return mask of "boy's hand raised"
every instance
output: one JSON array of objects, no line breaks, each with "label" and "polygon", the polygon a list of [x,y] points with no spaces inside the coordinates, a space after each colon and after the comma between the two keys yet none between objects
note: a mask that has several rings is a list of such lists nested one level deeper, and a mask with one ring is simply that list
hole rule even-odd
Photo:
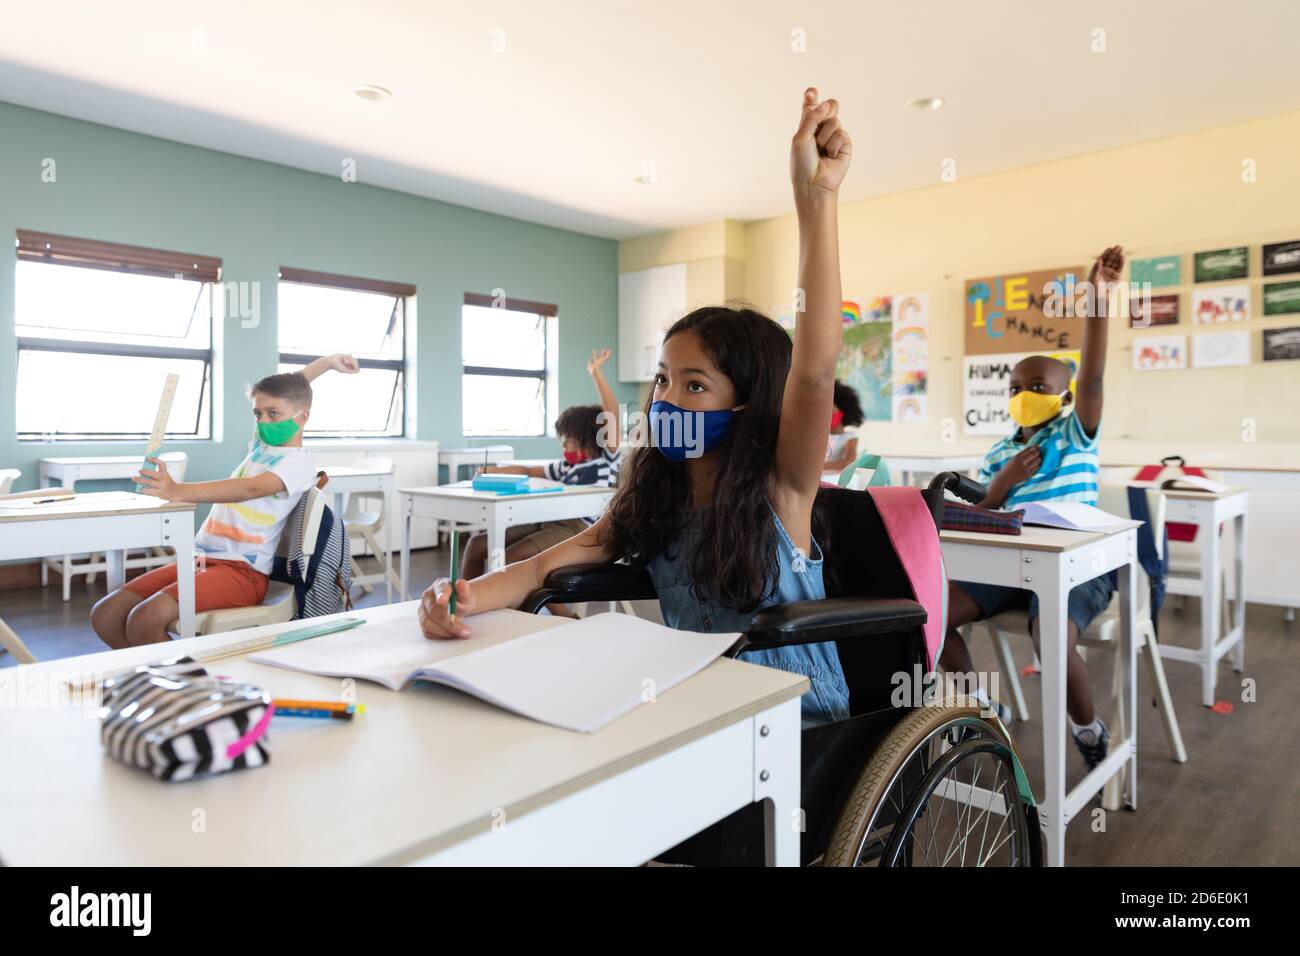
[{"label": "boy's hand raised", "polygon": [[838,116],[839,101],[831,99],[818,103],[818,91],[813,87],[805,91],[800,121],[791,144],[790,171],[797,201],[802,198],[834,198],[849,167],[852,153],[852,143],[848,133],[842,128]]},{"label": "boy's hand raised", "polygon": [[609,348],[603,349],[596,349],[592,351],[591,358],[587,364],[587,370],[589,375],[594,375],[611,356],[613,354]]},{"label": "boy's hand raised", "polygon": [[334,370],[346,374],[355,374],[359,372],[360,368],[359,364],[351,354],[343,353],[336,353],[330,357],[330,367]]},{"label": "boy's hand raised", "polygon": [[419,622],[424,636],[429,639],[468,638],[471,632],[462,622],[464,616],[474,613],[474,599],[470,583],[463,579],[456,582],[456,617],[452,618],[448,609],[451,592],[451,583],[447,578],[437,580],[423,593],[418,614]]},{"label": "boy's hand raised", "polygon": [[1125,256],[1122,246],[1117,245],[1108,248],[1096,259],[1090,271],[1089,282],[1095,285],[1099,283],[1114,283],[1119,281],[1125,262]]}]

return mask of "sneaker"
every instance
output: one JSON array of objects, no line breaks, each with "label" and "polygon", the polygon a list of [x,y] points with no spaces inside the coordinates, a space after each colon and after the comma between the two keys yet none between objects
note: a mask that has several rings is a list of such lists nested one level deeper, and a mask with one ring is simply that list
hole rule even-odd
[{"label": "sneaker", "polygon": [[981,704],[983,708],[994,712],[1003,726],[1009,728],[1014,719],[1014,714],[1011,708],[1000,700],[993,700],[981,692],[976,695],[976,700]]},{"label": "sneaker", "polygon": [[1072,735],[1076,746],[1084,759],[1087,766],[1090,771],[1100,764],[1108,755],[1109,733],[1107,726],[1101,721],[1101,731],[1097,741],[1093,744],[1086,743],[1077,736]]}]

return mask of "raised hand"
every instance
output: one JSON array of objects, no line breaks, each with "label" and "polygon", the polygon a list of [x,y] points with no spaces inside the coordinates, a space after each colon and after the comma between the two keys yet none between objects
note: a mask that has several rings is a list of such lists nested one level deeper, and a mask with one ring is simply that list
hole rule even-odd
[{"label": "raised hand", "polygon": [[1089,282],[1095,286],[1099,283],[1114,283],[1119,281],[1125,262],[1125,256],[1122,246],[1116,245],[1107,248],[1094,262],[1089,273]]},{"label": "raised hand", "polygon": [[612,352],[609,348],[603,349],[594,349],[591,354],[591,358],[587,364],[587,373],[594,376],[604,363],[611,357]]},{"label": "raised hand", "polygon": [[792,140],[790,159],[790,172],[797,202],[802,198],[834,198],[849,168],[852,152],[851,138],[841,125],[838,116],[838,100],[831,99],[819,102],[817,89],[810,87],[805,91],[799,125]]},{"label": "raised hand", "polygon": [[358,363],[351,354],[343,353],[336,353],[330,357],[330,361],[332,369],[345,374],[355,374],[360,371],[360,367]]}]

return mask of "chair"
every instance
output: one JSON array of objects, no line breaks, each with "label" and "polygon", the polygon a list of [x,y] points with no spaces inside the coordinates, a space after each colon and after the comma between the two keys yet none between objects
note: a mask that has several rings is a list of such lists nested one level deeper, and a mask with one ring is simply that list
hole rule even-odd
[{"label": "chair", "polygon": [[[253,606],[209,610],[195,614],[195,635],[211,634],[264,625],[292,621],[297,613],[294,587],[290,583],[273,579],[269,583],[267,595],[261,604]],[[322,515],[326,507],[326,494],[318,487],[313,487],[304,494],[306,513],[302,526],[301,550],[309,555],[314,552]],[[278,557],[288,557],[291,543],[288,535],[282,535],[276,552]],[[169,629],[179,634],[179,621],[173,621]]]},{"label": "chair", "polygon": [[[1031,791],[1012,782],[1025,779],[1006,731],[970,697],[936,698],[927,679],[926,609],[914,600],[908,571],[895,549],[873,493],[822,486],[817,493],[815,526],[831,531],[820,535],[828,600],[780,604],[757,611],[733,655],[741,650],[834,641],[849,686],[849,718],[804,729],[801,736],[803,836],[801,862],[835,866],[1042,865],[1039,822]],[[569,567],[553,572],[520,609],[535,612],[550,602],[616,601],[657,598],[649,575],[626,564]],[[761,826],[768,809],[756,802],[659,857],[669,862],[760,864],[765,860]],[[933,556],[938,561],[937,529],[942,512],[943,490],[969,480],[944,472],[927,488],[889,488],[880,493],[922,496],[923,533],[934,533]],[[983,790],[972,812],[940,812],[955,795],[963,795]],[[987,827],[1006,838],[974,846],[990,816],[1003,818]],[[930,856],[935,846],[961,848],[961,854]],[[911,685],[911,695],[898,702],[899,676]],[[995,789],[968,788],[971,780],[991,782]]]},{"label": "chair", "polygon": [[9,493],[14,483],[21,475],[21,470],[12,468],[8,469],[0,469],[0,495],[4,495]]},{"label": "chair", "polygon": [[[385,546],[380,543],[379,534],[384,528],[386,500],[382,494],[355,493],[349,495],[343,518],[349,537],[361,537],[376,559],[384,561],[384,570],[370,575],[363,575],[354,553],[351,561],[355,584],[359,584],[366,595],[373,591],[372,583],[388,580],[400,596],[400,582],[392,564],[391,554]],[[395,468],[395,460],[385,457],[360,458],[353,462],[354,467],[369,469],[380,469],[392,473]]]},{"label": "chair", "polygon": [[[1135,638],[1139,654],[1144,651],[1165,733],[1176,763],[1186,762],[1187,754],[1169,691],[1151,612],[1150,582],[1144,570],[1138,566],[1135,602]],[[1030,637],[1025,611],[1010,611],[967,626],[969,630],[984,630],[992,641],[1003,677],[1010,689],[1016,715],[1019,720],[1028,720],[1029,716],[1018,671],[1007,638],[1011,636]],[[1125,712],[1121,670],[1118,656],[1121,651],[1117,594],[1108,609],[1091,623],[1078,642],[1084,648],[1109,648],[1115,655],[1111,693],[1111,709],[1120,736],[1124,736],[1127,717]],[[1099,489],[1099,507],[1113,514],[1129,514],[1126,485],[1103,485]],[[1150,489],[1147,496],[1154,540],[1159,550],[1164,539],[1164,498],[1157,489]],[[1109,809],[1119,805],[1113,790],[1102,801]]]}]

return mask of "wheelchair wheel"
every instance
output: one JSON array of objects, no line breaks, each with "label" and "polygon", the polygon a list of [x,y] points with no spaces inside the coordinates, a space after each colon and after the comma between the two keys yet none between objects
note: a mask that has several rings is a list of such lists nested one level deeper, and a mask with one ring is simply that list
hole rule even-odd
[{"label": "wheelchair wheel", "polygon": [[827,866],[1031,866],[1038,862],[1038,831],[1019,795],[1010,743],[997,723],[982,717],[979,704],[970,697],[954,697],[913,710],[886,735],[857,780],[830,837],[821,864]]}]

